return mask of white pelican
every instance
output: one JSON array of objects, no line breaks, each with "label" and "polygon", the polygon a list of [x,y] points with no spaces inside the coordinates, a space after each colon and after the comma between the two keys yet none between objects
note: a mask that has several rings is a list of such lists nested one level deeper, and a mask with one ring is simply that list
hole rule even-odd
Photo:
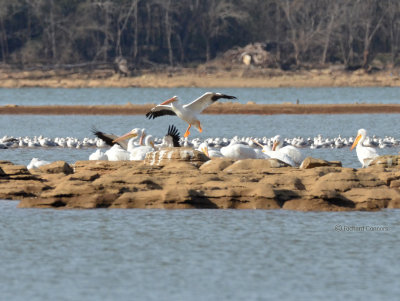
[{"label": "white pelican", "polygon": [[201,143],[197,149],[199,151],[203,152],[207,157],[211,158],[220,157],[224,157],[220,151],[221,150],[217,150],[219,149],[209,147],[208,143],[205,141]]},{"label": "white pelican", "polygon": [[193,124],[200,132],[202,132],[202,128],[199,120],[197,116],[199,114],[207,107],[217,100],[222,98],[227,99],[236,99],[236,97],[218,93],[211,92],[207,92],[190,103],[185,105],[181,105],[178,101],[179,100],[176,95],[153,108],[146,115],[149,119],[153,119],[161,116],[168,115],[176,115],[180,118],[188,123],[189,125],[184,135],[185,138],[190,135],[190,129]]},{"label": "white pelican", "polygon": [[144,160],[147,154],[148,153],[153,151],[156,149],[155,146],[153,136],[149,135],[144,139],[144,145],[137,146],[130,150],[130,153],[129,160],[136,160],[134,161],[140,160]]},{"label": "white pelican", "polygon": [[[125,149],[126,151],[128,148],[128,142],[124,141],[125,140],[129,138],[136,138],[143,135],[142,134],[144,129],[135,128],[126,134],[120,137],[117,136],[113,134],[109,134],[99,131],[95,128],[92,129],[93,134],[106,144],[110,146],[112,146],[116,144],[119,144],[121,148]],[[140,146],[142,142],[143,141],[139,141]]]},{"label": "white pelican", "polygon": [[[155,146],[154,140],[152,135],[147,135],[145,129],[142,129],[140,139],[139,146],[134,146],[131,139],[128,143],[127,150],[130,154],[129,159],[132,160],[144,160],[147,153],[163,147],[179,147],[179,141],[180,137],[178,131],[174,125],[169,125],[167,135],[163,139],[163,143]],[[120,143],[124,140],[129,139],[133,137],[137,137],[137,132],[135,129],[124,135],[113,140],[112,143]],[[142,144],[144,140],[144,145]]]},{"label": "white pelican", "polygon": [[374,148],[364,146],[363,143],[366,138],[368,132],[364,129],[359,129],[355,140],[350,149],[351,150],[353,150],[355,146],[358,158],[361,163],[363,168],[367,167],[373,160],[375,158],[379,156],[377,152]]},{"label": "white pelican", "polygon": [[51,162],[43,160],[41,160],[37,158],[32,158],[31,162],[28,164],[27,169],[39,168],[41,166],[46,165],[51,163]]},{"label": "white pelican", "polygon": [[232,139],[229,145],[221,148],[220,151],[224,157],[225,157],[238,160],[243,159],[255,159],[257,158],[257,154],[253,148],[247,145],[246,145],[239,143],[234,139]]},{"label": "white pelican", "polygon": [[279,153],[287,155],[292,161],[293,161],[294,165],[290,164],[290,165],[295,166],[300,166],[300,165],[304,159],[303,155],[299,149],[291,145],[286,145],[288,146],[283,147],[283,142],[280,135],[276,135],[273,139],[273,144],[272,151],[275,153]]},{"label": "white pelican", "polygon": [[99,149],[96,150],[96,151],[89,156],[89,160],[103,160],[107,161],[108,159],[107,155]]},{"label": "white pelican", "polygon": [[[108,134],[101,132],[94,128],[93,127],[92,131],[98,138],[105,142],[105,144],[112,146],[111,148],[104,153],[104,157],[101,158],[103,159],[107,158],[110,161],[129,160],[130,154],[128,147],[131,142],[133,145],[133,140],[128,142],[124,141],[126,138],[119,141],[114,141],[118,139],[118,136],[112,134]],[[135,139],[142,134],[142,130],[135,128],[128,133],[123,136],[128,136]]]},{"label": "white pelican", "polygon": [[255,140],[252,141],[262,147],[262,151],[264,154],[266,159],[270,158],[277,159],[289,165],[294,167],[296,165],[292,158],[285,153],[283,152],[277,151],[273,151],[270,147],[269,145],[265,145],[265,146],[261,144]]},{"label": "white pelican", "polygon": [[168,128],[167,134],[164,136],[161,144],[156,146],[157,148],[168,147],[179,147],[181,146],[179,141],[180,139],[180,134],[178,130],[174,125],[170,125]]}]

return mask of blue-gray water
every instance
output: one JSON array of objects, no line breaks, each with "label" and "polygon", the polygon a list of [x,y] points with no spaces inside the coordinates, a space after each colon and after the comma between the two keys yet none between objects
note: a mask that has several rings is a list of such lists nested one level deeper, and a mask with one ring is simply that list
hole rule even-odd
[{"label": "blue-gray water", "polygon": [[239,300],[397,300],[400,293],[398,282],[400,271],[398,251],[400,239],[400,210],[387,210],[379,212],[367,212],[309,213],[285,211],[215,210],[95,210],[69,211],[26,209],[15,209],[16,202],[0,201],[0,293],[3,300]]},{"label": "blue-gray water", "polygon": [[278,103],[289,102],[294,103],[298,100],[302,103],[313,103],[317,104],[330,103],[399,103],[400,87],[337,87],[333,88],[94,88],[67,89],[59,88],[26,88],[14,89],[0,88],[0,105],[10,104],[23,105],[66,105],[125,104],[129,102],[134,104],[155,103],[159,103],[177,94],[185,103],[193,100],[202,94],[208,91],[220,92],[236,96],[239,102],[244,103],[251,101],[258,103]]}]

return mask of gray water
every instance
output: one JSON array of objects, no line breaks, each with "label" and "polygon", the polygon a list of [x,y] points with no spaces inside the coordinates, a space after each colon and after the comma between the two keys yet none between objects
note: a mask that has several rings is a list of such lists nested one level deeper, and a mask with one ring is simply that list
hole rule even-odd
[{"label": "gray water", "polygon": [[397,300],[400,293],[398,282],[400,271],[398,250],[400,238],[400,211],[363,212],[309,213],[286,211],[216,210],[95,210],[67,211],[28,209],[15,209],[16,202],[0,201],[0,285],[1,300],[225,300]]},{"label": "gray water", "polygon": [[[270,116],[262,115],[202,115],[203,133],[199,133],[196,129],[191,130],[191,139],[197,137],[202,139],[220,137],[231,138],[235,136],[244,137],[273,137],[278,134],[285,138],[301,137],[312,138],[320,134],[325,138],[344,137],[355,137],[359,128],[366,128],[370,136],[375,135],[379,137],[391,136],[400,139],[399,128],[395,126],[398,122],[398,114],[357,114],[345,115],[274,115]],[[80,116],[68,115],[64,116],[22,115],[1,115],[0,120],[0,136],[7,135],[17,137],[29,136],[30,137],[42,135],[46,137],[76,137],[80,139],[87,137],[94,137],[90,130],[94,126],[106,133],[123,134],[136,127],[146,128],[148,133],[156,137],[164,137],[169,124],[175,124],[183,135],[187,126],[184,122],[173,116],[168,116],[154,120],[149,120],[140,115],[126,116]],[[0,149],[0,160],[9,160],[15,163],[27,165],[33,157],[49,161],[63,160],[70,163],[74,163],[78,160],[86,160],[95,149],[49,149],[43,148],[33,149],[26,148],[22,149]],[[354,167],[361,167],[355,151],[350,152],[348,148],[340,149],[308,149],[302,149],[305,155],[332,161],[337,160],[342,161],[343,166]],[[396,154],[400,151],[399,147],[378,149],[378,154]]]},{"label": "gray water", "polygon": [[193,100],[202,94],[208,91],[220,92],[236,96],[238,102],[243,103],[250,101],[267,104],[272,103],[277,104],[285,102],[295,103],[298,99],[301,103],[309,104],[310,103],[318,104],[331,103],[399,103],[400,87],[361,87],[305,88],[185,88],[83,88],[75,89],[53,88],[24,88],[16,89],[0,88],[0,105],[12,104],[21,105],[104,105],[133,103],[134,104],[154,103],[157,104],[177,94],[185,103]]}]

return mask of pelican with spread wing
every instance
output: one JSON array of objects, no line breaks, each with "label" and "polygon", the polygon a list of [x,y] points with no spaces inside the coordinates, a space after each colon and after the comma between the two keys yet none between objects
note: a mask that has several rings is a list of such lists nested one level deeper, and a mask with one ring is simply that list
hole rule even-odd
[{"label": "pelican with spread wing", "polygon": [[161,116],[168,115],[175,115],[188,123],[189,125],[184,135],[185,138],[190,135],[190,129],[192,125],[196,127],[202,133],[202,128],[199,120],[197,116],[199,114],[207,107],[217,100],[221,99],[236,99],[236,97],[220,93],[207,92],[190,103],[184,105],[180,104],[177,95],[167,100],[151,109],[146,115],[149,119],[153,119]]}]

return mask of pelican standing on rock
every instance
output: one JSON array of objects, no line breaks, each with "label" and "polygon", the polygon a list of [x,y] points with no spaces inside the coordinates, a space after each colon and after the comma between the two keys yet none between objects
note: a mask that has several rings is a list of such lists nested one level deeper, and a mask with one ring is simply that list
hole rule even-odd
[{"label": "pelican standing on rock", "polygon": [[247,145],[242,144],[237,141],[236,139],[232,139],[230,143],[226,146],[221,148],[220,151],[223,156],[227,158],[230,158],[235,160],[248,159],[257,159],[257,154],[253,148]]},{"label": "pelican standing on rock", "polygon": [[355,139],[353,144],[349,150],[353,150],[356,146],[356,150],[357,156],[362,165],[362,169],[368,166],[373,160],[374,159],[379,156],[375,148],[369,147],[364,146],[363,143],[365,140],[367,136],[367,131],[364,129],[359,129],[357,135],[356,139]]},{"label": "pelican standing on rock", "polygon": [[304,155],[302,154],[300,150],[292,145],[288,145],[284,147],[283,146],[283,142],[280,135],[276,135],[273,139],[273,143],[272,150],[274,152],[278,152],[287,156],[291,159],[294,164],[294,165],[288,163],[289,165],[296,166],[300,166],[300,165],[304,159]]},{"label": "pelican standing on rock", "polygon": [[188,123],[188,127],[184,135],[185,138],[190,135],[190,129],[192,125],[198,129],[201,134],[202,128],[199,120],[197,116],[199,114],[207,107],[216,101],[222,98],[225,99],[236,99],[236,97],[219,93],[207,92],[190,103],[185,105],[180,104],[177,96],[174,96],[153,108],[146,115],[149,119],[153,119],[161,116],[168,115],[176,115],[180,118]]}]

